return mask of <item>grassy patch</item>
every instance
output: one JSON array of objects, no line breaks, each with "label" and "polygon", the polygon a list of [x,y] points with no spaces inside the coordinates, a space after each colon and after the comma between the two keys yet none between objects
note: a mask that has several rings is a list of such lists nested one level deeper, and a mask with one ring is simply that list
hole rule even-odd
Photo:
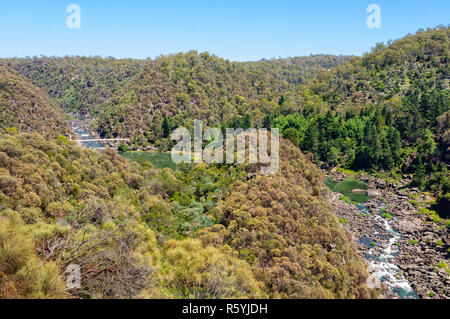
[{"label": "grassy patch", "polygon": [[325,184],[333,191],[339,193],[343,195],[348,199],[350,199],[350,203],[352,201],[359,203],[365,203],[370,199],[367,195],[359,193],[352,193],[352,190],[356,189],[360,189],[364,190],[367,189],[367,184],[359,180],[353,179],[348,179],[338,183],[329,178],[325,179]]},{"label": "grassy patch", "polygon": [[356,177],[359,173],[355,171],[349,169],[339,168],[338,171],[346,175],[355,177],[356,179]]},{"label": "grassy patch", "polygon": [[340,198],[339,199],[344,201],[348,204],[351,204],[352,202],[350,199],[345,196],[340,196]]},{"label": "grassy patch", "polygon": [[169,168],[175,170],[177,165],[172,161],[170,153],[166,153],[144,152],[125,152],[120,154],[131,161],[134,161],[140,163],[150,162],[154,168],[160,169]]},{"label": "grassy patch", "polygon": [[339,218],[339,222],[342,224],[348,224],[348,221],[344,218]]},{"label": "grassy patch", "polygon": [[414,245],[416,245],[420,242],[417,240],[411,240],[410,239],[409,244]]}]

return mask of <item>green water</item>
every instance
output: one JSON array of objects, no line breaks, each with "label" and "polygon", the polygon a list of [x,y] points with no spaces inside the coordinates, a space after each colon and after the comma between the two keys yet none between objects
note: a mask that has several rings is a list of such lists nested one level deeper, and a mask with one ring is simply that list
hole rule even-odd
[{"label": "green water", "polygon": [[348,179],[338,183],[329,178],[325,179],[325,184],[333,191],[341,194],[355,202],[360,203],[364,203],[368,201],[370,197],[364,194],[358,193],[352,193],[351,191],[355,189],[359,189],[366,190],[367,188],[367,184],[359,180],[353,179]]},{"label": "green water", "polygon": [[160,169],[169,168],[175,170],[177,165],[172,161],[170,153],[143,152],[125,152],[120,154],[131,161],[137,162],[143,164],[150,162],[154,168]]}]

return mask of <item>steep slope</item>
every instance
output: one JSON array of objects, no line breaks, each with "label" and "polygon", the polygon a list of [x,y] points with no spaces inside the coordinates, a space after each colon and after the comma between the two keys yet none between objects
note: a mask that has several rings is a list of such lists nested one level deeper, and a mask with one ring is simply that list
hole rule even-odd
[{"label": "steep slope", "polygon": [[56,136],[70,131],[65,120],[61,114],[55,107],[52,101],[37,87],[28,82],[27,80],[5,67],[0,65],[0,132],[8,128],[17,128],[21,131],[35,131],[41,134],[46,135]]},{"label": "steep slope", "polygon": [[[107,151],[103,154],[80,148],[62,137],[54,143],[35,134],[0,135],[0,297],[11,298],[46,297],[118,298],[148,297],[183,298],[254,298],[270,296],[276,298],[333,298],[337,297],[362,298],[374,296],[365,285],[367,274],[362,260],[351,247],[321,194],[325,188],[319,170],[289,143],[282,141],[281,172],[273,177],[260,176],[247,182],[247,174],[254,171],[255,167],[191,165],[174,172],[168,169],[157,171],[145,164],[130,163],[115,152]],[[81,269],[82,288],[68,289],[62,285],[68,265],[79,265]]]},{"label": "steep slope", "polygon": [[[409,35],[387,45],[379,44],[368,54],[361,58],[355,58],[350,62],[336,68],[330,72],[323,72],[312,82],[311,87],[314,92],[321,95],[325,101],[329,102],[332,108],[345,110],[359,108],[365,105],[376,104],[382,101],[395,107],[395,103],[402,98],[411,94],[417,94],[420,101],[429,105],[421,105],[427,108],[426,120],[433,121],[442,112],[443,102],[439,100],[439,94],[449,90],[449,59],[450,43],[449,39],[450,27],[439,27],[435,29],[422,30],[413,35]],[[435,106],[432,101],[438,102]]]},{"label": "steep slope", "polygon": [[296,108],[296,87],[315,76],[321,70],[337,66],[347,61],[350,57],[323,55],[242,63],[233,63],[205,53],[199,54],[193,51],[186,54],[179,54],[155,59],[154,61],[105,59],[98,57],[70,57],[58,58],[48,57],[17,59],[2,59],[1,63],[15,70],[49,95],[62,110],[94,117],[100,114],[100,120],[96,128],[101,135],[108,136],[116,135],[161,137],[161,126],[164,116],[170,117],[171,126],[177,126],[188,117],[208,120],[210,124],[221,122],[236,122],[250,111],[261,124],[264,113],[280,112],[279,99],[286,100],[285,108]]},{"label": "steep slope", "polygon": [[242,63],[249,71],[252,82],[270,83],[273,88],[278,87],[286,86],[286,83],[291,84],[306,84],[322,71],[335,68],[349,61],[353,57],[349,56],[317,55],[309,55],[311,56],[296,57],[281,59],[263,60],[255,62],[248,62]]},{"label": "steep slope", "polygon": [[316,56],[294,59],[268,61],[253,63],[233,63],[205,53],[198,54],[195,50],[189,53],[166,56],[148,62],[140,73],[112,98],[99,107],[100,117],[96,130],[103,136],[144,136],[150,140],[164,136],[161,128],[164,116],[168,118],[171,127],[182,125],[191,126],[192,119],[204,120],[209,125],[235,123],[247,114],[251,114],[256,123],[261,123],[265,113],[274,111],[280,108],[279,102],[281,98],[291,100],[290,106],[296,108],[294,101],[297,84],[317,73],[324,66],[337,65],[347,60],[330,56]]},{"label": "steep slope", "polygon": [[8,59],[0,60],[0,62],[15,70],[20,74],[28,79],[35,85],[39,87],[49,95],[61,109],[75,113],[88,114],[95,110],[96,106],[111,97],[116,90],[122,86],[124,82],[132,77],[138,72],[144,61],[133,60],[131,59],[119,60],[111,58],[104,59],[99,57],[65,57],[61,58],[51,57],[41,57],[37,58],[15,59]]},{"label": "steep slope", "polygon": [[[116,153],[107,151],[103,154],[80,148],[63,138],[59,138],[57,143],[34,134],[0,135],[0,298],[51,298],[72,297],[95,298],[132,298],[140,297],[159,298],[252,298],[263,297],[262,284],[255,279],[249,265],[244,261],[237,259],[227,247],[218,248],[203,246],[200,241],[185,236],[167,240],[149,227],[158,214],[167,221],[176,210],[167,199],[162,199],[170,192],[172,183],[182,184],[168,170],[161,173],[130,163]],[[64,283],[65,272],[71,264],[81,267],[81,288],[68,289]],[[159,228],[168,227],[161,218]],[[186,224],[192,220],[187,216],[182,220]]]},{"label": "steep slope", "polygon": [[300,111],[284,116],[272,119],[271,124],[282,129],[284,136],[290,139],[304,150],[314,154],[318,163],[328,168],[336,166],[357,170],[361,169],[383,171],[387,171],[397,178],[409,173],[413,177],[412,185],[433,191],[437,194],[446,193],[450,190],[448,143],[446,136],[448,128],[445,114],[450,110],[450,79],[449,58],[450,52],[449,27],[438,27],[434,29],[422,30],[387,45],[380,44],[362,58],[356,58],[345,64],[329,71],[321,73],[307,85],[307,89],[303,91],[306,101]]},{"label": "steep slope", "polygon": [[[318,168],[314,165],[291,143],[283,140],[280,146],[280,169],[277,174],[269,176],[259,176],[249,181],[237,180],[230,188],[230,195],[220,202],[212,212],[218,225],[200,232],[198,236],[203,242],[220,246],[228,245],[238,252],[240,257],[252,265],[257,278],[263,282],[270,297],[275,298],[370,298],[375,296],[375,292],[367,288],[366,283],[368,274],[362,257],[358,256],[339,223],[331,212],[330,207],[324,196],[327,192],[323,182],[324,178]],[[245,168],[248,173],[255,173],[259,171],[255,166],[250,165]]]}]

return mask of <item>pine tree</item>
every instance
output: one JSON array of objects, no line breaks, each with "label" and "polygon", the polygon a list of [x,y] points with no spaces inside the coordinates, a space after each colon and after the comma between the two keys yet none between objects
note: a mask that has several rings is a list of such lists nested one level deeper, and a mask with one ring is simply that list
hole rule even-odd
[{"label": "pine tree", "polygon": [[298,146],[299,144],[299,136],[298,132],[295,128],[291,127],[287,129],[286,129],[283,134],[283,137],[290,140],[295,146]]},{"label": "pine tree", "polygon": [[251,127],[251,121],[250,116],[251,115],[247,114],[243,117],[242,122],[242,127],[245,131],[246,130]]},{"label": "pine tree", "polygon": [[272,127],[272,119],[270,115],[266,115],[263,120],[262,127],[267,129],[271,129]]},{"label": "pine tree", "polygon": [[305,133],[305,136],[302,144],[302,148],[312,153],[317,156],[318,155],[319,147],[319,132],[318,125],[317,121],[313,118],[310,122],[308,129]]},{"label": "pine tree", "polygon": [[163,120],[162,127],[163,137],[166,138],[170,136],[171,130],[170,125],[166,117],[164,117]]},{"label": "pine tree", "polygon": [[419,153],[414,160],[412,164],[413,175],[412,186],[416,186],[420,188],[421,188],[424,183],[425,175],[426,172],[425,167],[423,163],[422,157]]},{"label": "pine tree", "polygon": [[392,158],[394,162],[394,164],[398,164],[400,161],[400,157],[401,153],[402,143],[399,131],[395,128],[393,127],[389,127],[387,133],[387,138],[391,151]]},{"label": "pine tree", "polygon": [[430,130],[426,129],[425,128],[423,136],[421,139],[422,141],[419,146],[419,152],[421,152],[424,156],[429,157],[433,156],[435,153],[437,148],[436,143]]}]

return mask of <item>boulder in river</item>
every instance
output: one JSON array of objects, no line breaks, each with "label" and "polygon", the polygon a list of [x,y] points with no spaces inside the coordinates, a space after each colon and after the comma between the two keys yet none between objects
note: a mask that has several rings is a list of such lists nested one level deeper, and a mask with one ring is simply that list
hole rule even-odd
[{"label": "boulder in river", "polygon": [[368,196],[371,197],[381,197],[381,193],[377,191],[373,190],[368,190],[367,193]]}]

